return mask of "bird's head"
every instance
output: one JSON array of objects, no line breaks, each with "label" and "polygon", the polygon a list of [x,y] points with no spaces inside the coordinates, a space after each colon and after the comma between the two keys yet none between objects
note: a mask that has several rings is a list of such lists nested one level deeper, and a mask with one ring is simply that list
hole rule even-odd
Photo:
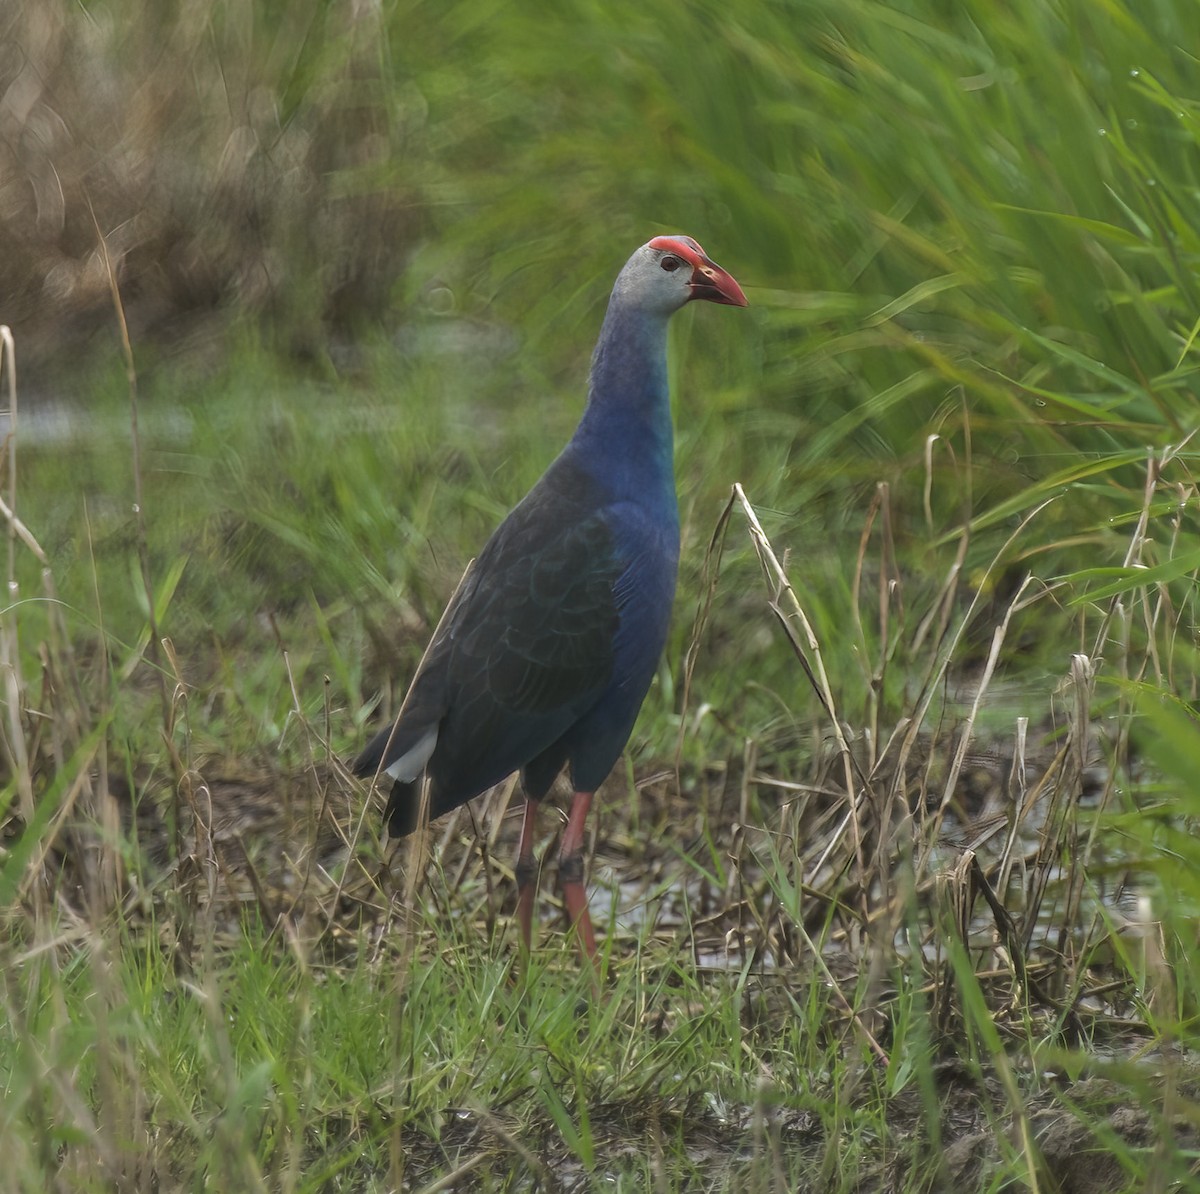
[{"label": "bird's head", "polygon": [[634,252],[618,278],[617,289],[626,301],[669,314],[695,298],[743,308],[749,304],[740,287],[730,274],[708,258],[701,246],[692,238],[681,235],[658,236]]}]

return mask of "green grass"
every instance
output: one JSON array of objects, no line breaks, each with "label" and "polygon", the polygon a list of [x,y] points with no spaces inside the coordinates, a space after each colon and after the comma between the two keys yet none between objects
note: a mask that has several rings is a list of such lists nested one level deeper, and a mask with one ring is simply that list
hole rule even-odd
[{"label": "green grass", "polygon": [[[43,81],[17,145],[46,145],[66,214],[56,233],[36,150],[0,162],[29,184],[0,214],[22,370],[20,425],[2,480],[28,537],[10,537],[11,585],[1,624],[4,768],[0,799],[0,1185],[16,1190],[1096,1190],[1197,1188],[1197,868],[1196,429],[1200,120],[1188,4],[681,3],[427,4],[164,7],[152,22],[116,1],[73,7],[18,5],[12,34]],[[693,233],[749,290],[751,310],[685,310],[671,333],[684,559],[671,643],[628,751],[600,801],[592,887],[613,892],[603,997],[594,1000],[553,917],[522,977],[511,924],[513,823],[503,792],[432,831],[427,865],[386,855],[377,813],[339,766],[396,704],[463,565],[571,434],[609,281],[636,243],[668,229]],[[118,262],[138,369],[136,458],[124,361],[85,328],[115,326],[103,286],[83,287],[95,238],[86,196]],[[74,362],[73,438],[56,441],[36,408],[60,357]],[[74,307],[46,316],[69,273]]]}]

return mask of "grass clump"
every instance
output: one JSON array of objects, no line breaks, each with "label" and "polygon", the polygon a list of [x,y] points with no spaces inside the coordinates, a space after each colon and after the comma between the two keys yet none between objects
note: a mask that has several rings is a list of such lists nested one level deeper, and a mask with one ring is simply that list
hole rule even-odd
[{"label": "grass clump", "polygon": [[[11,19],[34,82],[12,91],[13,63],[1,58],[5,148],[29,191],[0,198],[18,344],[44,362],[47,344],[112,321],[110,281],[127,311],[132,356],[103,357],[59,422],[36,363],[20,409],[8,342],[7,605],[0,627],[4,691],[0,858],[1,1150],[12,1189],[1002,1189],[1186,1189],[1196,1185],[1195,693],[1195,124],[1185,6],[788,4],[559,5],[536,16],[463,4],[368,7],[350,17],[323,6],[165,9],[146,25],[118,0],[104,7],[17,6]],[[393,708],[464,562],[570,434],[607,279],[634,243],[667,228],[696,234],[748,287],[755,308],[737,326],[685,314],[672,341],[685,558],[672,642],[626,760],[602,800],[591,886],[610,917],[604,998],[591,1000],[551,919],[524,976],[511,965],[511,787],[435,826],[423,863],[387,853],[374,809],[339,764]],[[34,296],[63,284],[74,323],[39,322]],[[45,199],[52,164],[62,187],[31,240],[28,196]],[[95,277],[98,224],[112,269]]]}]

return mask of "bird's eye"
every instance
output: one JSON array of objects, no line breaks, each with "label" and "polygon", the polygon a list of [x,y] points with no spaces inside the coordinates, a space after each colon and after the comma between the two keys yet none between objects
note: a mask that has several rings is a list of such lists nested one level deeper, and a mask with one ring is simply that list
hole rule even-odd
[{"label": "bird's eye", "polygon": [[662,269],[669,272],[673,272],[681,267],[682,263],[677,257],[671,256],[665,256],[660,263]]}]

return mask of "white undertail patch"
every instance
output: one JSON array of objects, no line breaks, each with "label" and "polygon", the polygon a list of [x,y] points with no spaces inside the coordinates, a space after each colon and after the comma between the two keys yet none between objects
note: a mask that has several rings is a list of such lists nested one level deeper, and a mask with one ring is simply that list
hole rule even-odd
[{"label": "white undertail patch", "polygon": [[438,739],[438,728],[435,724],[406,752],[385,769],[385,773],[394,780],[402,782],[411,782],[419,776],[435,749]]}]

